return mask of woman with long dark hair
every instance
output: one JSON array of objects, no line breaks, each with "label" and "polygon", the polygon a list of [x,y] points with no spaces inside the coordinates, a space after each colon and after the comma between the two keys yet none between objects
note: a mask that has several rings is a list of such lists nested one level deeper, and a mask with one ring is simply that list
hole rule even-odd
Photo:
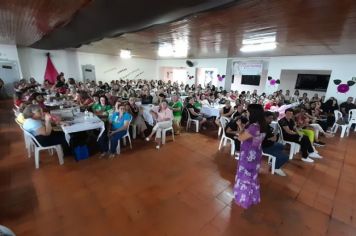
[{"label": "woman with long dark hair", "polygon": [[262,105],[258,104],[251,104],[247,107],[249,122],[245,128],[242,123],[238,121],[239,130],[238,139],[241,143],[239,163],[236,178],[236,182],[234,188],[234,193],[235,203],[246,209],[253,205],[260,203],[260,187],[258,179],[258,172],[259,172],[262,154],[262,150],[261,145],[265,135],[266,123],[264,116],[264,111]]}]

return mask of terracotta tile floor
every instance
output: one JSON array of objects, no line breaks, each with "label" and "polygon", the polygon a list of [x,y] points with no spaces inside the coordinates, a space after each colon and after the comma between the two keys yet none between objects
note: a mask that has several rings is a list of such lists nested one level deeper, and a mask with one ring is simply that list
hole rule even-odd
[{"label": "terracotta tile floor", "polygon": [[341,139],[337,137],[327,140],[327,146],[318,150],[325,158],[314,164],[307,164],[295,159],[285,166],[288,177],[283,178],[269,174],[265,160],[261,175],[262,203],[244,212],[232,202],[232,189],[237,162],[228,153],[228,147],[218,153],[216,130],[200,134],[192,133],[182,133],[173,144],[170,140],[160,151],[154,150],[154,143],[148,144],[140,140],[134,140],[134,150],[124,149],[120,157],[111,161],[93,156],[88,160],[76,162],[71,158],[66,158],[64,166],[59,166],[56,158],[49,156],[46,152],[42,153],[40,170],[35,170],[33,159],[27,159],[21,131],[13,121],[10,102],[0,102],[0,223],[9,227],[19,235],[52,235],[151,235],[155,236],[196,235],[333,235],[356,235],[356,134],[352,133],[348,138]]}]

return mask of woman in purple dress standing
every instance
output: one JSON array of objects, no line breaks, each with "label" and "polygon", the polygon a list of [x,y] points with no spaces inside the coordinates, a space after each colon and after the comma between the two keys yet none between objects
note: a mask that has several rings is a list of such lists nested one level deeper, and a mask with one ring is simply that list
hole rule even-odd
[{"label": "woman in purple dress standing", "polygon": [[260,202],[260,187],[258,179],[258,172],[259,172],[262,154],[261,144],[265,135],[264,131],[266,127],[264,116],[264,111],[262,106],[258,104],[250,104],[247,109],[248,113],[249,123],[244,130],[242,123],[238,123],[240,132],[239,133],[238,138],[241,142],[240,155],[238,168],[235,180],[234,193],[235,203],[237,204],[245,209]]}]

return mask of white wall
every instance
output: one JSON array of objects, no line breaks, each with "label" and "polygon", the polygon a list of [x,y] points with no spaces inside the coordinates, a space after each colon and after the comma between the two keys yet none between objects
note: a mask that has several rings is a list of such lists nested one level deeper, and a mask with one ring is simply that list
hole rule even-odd
[{"label": "white wall", "polygon": [[[290,94],[294,95],[295,89],[295,85],[297,80],[298,74],[319,74],[330,75],[331,71],[321,70],[282,70],[280,78],[280,84],[277,89],[282,89],[284,93],[286,90],[290,90]],[[323,96],[327,93],[325,92],[316,91],[310,90],[302,90],[298,89],[301,97],[303,93],[307,93],[308,97],[312,97],[315,93],[319,95],[319,97]]]},{"label": "white wall", "polygon": [[[162,79],[160,73],[160,68],[163,67],[182,67],[186,68],[189,74],[190,75],[195,77],[196,79],[196,69],[199,68],[217,68],[217,73],[223,75],[227,74],[226,73],[227,59],[221,58],[218,58],[214,59],[192,59],[190,60],[194,63],[194,67],[188,67],[186,64],[186,59],[175,59],[157,60],[156,69],[156,74],[160,76],[158,79]],[[218,82],[218,86],[222,86],[225,87],[225,83],[226,79],[222,80],[224,81]],[[186,82],[188,82],[188,84],[194,84],[196,80],[191,80]]]},{"label": "white wall", "polygon": [[[52,60],[58,72],[64,72],[67,78],[72,76],[76,79],[82,80],[81,65],[90,64],[95,66],[97,80],[108,81],[115,80],[138,68],[140,72],[145,72],[138,78],[149,79],[160,79],[160,67],[182,67],[187,68],[188,74],[196,76],[196,68],[217,68],[219,74],[223,74],[227,75],[223,82],[219,82],[218,86],[222,86],[229,90],[231,85],[231,62],[235,60],[255,60],[260,59],[267,63],[268,75],[276,79],[280,79],[282,70],[331,70],[331,75],[330,82],[326,93],[326,97],[334,96],[340,101],[344,101],[349,96],[356,96],[356,85],[350,87],[350,91],[345,94],[338,93],[333,80],[340,79],[344,83],[356,76],[356,55],[332,55],[310,56],[297,56],[262,58],[239,58],[229,59],[225,58],[209,59],[190,59],[195,63],[194,67],[187,67],[185,59],[150,60],[146,59],[122,59],[118,56],[77,52],[68,50],[61,50],[57,51],[50,51]],[[20,61],[23,77],[27,78],[33,76],[40,82],[42,82],[46,65],[46,54],[48,51],[25,48],[18,48],[18,57],[16,47],[12,45],[0,45],[0,59],[15,60]],[[281,87],[284,91],[289,87],[290,91],[294,89],[294,84],[284,84],[273,86],[269,85],[268,81],[264,78],[258,88],[254,86],[250,88],[241,87],[240,91],[248,89],[250,90],[257,89],[261,92],[272,93]],[[120,74],[116,72],[127,67],[127,71]],[[137,73],[133,73],[128,79],[133,79]],[[188,81],[191,85],[194,80]]]},{"label": "white wall", "polygon": [[16,45],[14,45],[0,44],[0,61],[15,61],[17,64],[20,76],[21,77],[22,77],[21,66],[20,66],[18,53]]},{"label": "white wall", "polygon": [[[157,79],[156,64],[156,60],[142,59],[130,58],[132,59],[122,59],[118,56],[113,56],[109,55],[99,54],[86,53],[78,52],[78,62],[79,66],[83,65],[90,64],[95,66],[96,74],[96,81],[102,81],[109,82],[112,80],[118,80],[121,76],[125,76],[133,71],[138,70],[138,72],[133,73],[127,78],[130,79],[149,79],[147,80]],[[127,70],[123,72],[118,74],[119,71],[126,68]],[[140,76],[135,78],[135,76],[141,73],[144,72]],[[80,77],[82,80],[82,76],[80,72]],[[81,68],[78,69],[81,71]]]},{"label": "white wall", "polygon": [[[350,87],[349,93],[343,94],[337,92],[337,86],[332,81],[336,79],[340,79],[344,83],[356,76],[356,55],[322,55],[318,56],[302,56],[276,57],[270,58],[268,75],[273,77],[275,79],[280,78],[282,70],[332,70],[331,74],[330,81],[326,94],[327,98],[332,96],[337,98],[341,102],[346,100],[348,96],[356,97],[356,85]],[[270,93],[277,90],[279,86],[268,86],[267,81],[266,86],[267,93]]]},{"label": "white wall", "polygon": [[[105,82],[109,82],[112,80],[116,80],[132,71],[139,69],[139,71],[130,75],[127,79],[132,79],[137,75],[142,72],[144,73],[136,78],[151,79],[156,79],[156,60],[138,59],[122,59],[118,56],[114,56],[101,54],[84,53],[68,50],[53,50],[49,51],[45,50],[40,50],[28,48],[19,48],[18,51],[23,74],[24,78],[34,77],[39,82],[43,82],[47,60],[46,53],[50,52],[52,61],[58,72],[63,72],[66,78],[74,77],[77,80],[82,80],[82,71],[81,66],[83,65],[90,64],[95,66],[96,76],[97,81],[101,80]],[[118,71],[125,68],[127,69],[125,72],[118,74]]]}]

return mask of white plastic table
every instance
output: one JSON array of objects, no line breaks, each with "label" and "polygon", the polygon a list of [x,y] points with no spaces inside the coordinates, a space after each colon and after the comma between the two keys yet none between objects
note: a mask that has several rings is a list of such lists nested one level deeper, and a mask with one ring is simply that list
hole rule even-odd
[{"label": "white plastic table", "polygon": [[205,105],[203,106],[202,107],[200,111],[204,116],[209,117],[214,117],[212,116],[218,117],[220,116],[220,112],[219,112],[220,110],[224,105],[207,106],[206,106]]},{"label": "white plastic table", "polygon": [[85,117],[83,113],[78,113],[74,115],[74,120],[69,122],[68,121],[66,125],[62,125],[61,127],[65,135],[65,139],[69,145],[70,139],[70,134],[72,133],[79,132],[96,129],[100,129],[100,134],[99,132],[98,139],[99,139],[105,130],[105,126],[104,122],[97,117],[98,116],[93,115],[89,117]]},{"label": "white plastic table", "polygon": [[143,106],[141,102],[136,102],[135,104],[141,108],[142,108],[142,114],[144,119],[149,125],[153,126],[154,124],[154,120],[152,114],[150,113],[151,109],[155,106],[152,104],[143,104]]}]

